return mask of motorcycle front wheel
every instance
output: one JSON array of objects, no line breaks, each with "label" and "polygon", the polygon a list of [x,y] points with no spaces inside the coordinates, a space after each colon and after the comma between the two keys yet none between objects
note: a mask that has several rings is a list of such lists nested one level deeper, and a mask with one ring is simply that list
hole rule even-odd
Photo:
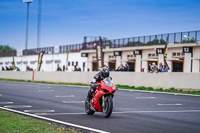
[{"label": "motorcycle front wheel", "polygon": [[89,101],[86,100],[85,103],[85,111],[88,115],[92,115],[96,112],[92,110],[91,110],[90,106],[91,108],[91,106],[89,102]]},{"label": "motorcycle front wheel", "polygon": [[103,114],[105,118],[109,118],[111,116],[113,108],[113,102],[112,98],[108,98],[105,102],[104,104],[105,104],[103,108]]}]

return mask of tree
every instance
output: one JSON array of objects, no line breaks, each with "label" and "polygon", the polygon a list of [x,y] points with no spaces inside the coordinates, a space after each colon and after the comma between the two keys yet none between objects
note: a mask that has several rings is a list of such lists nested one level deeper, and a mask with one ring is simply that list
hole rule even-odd
[{"label": "tree", "polygon": [[181,42],[184,43],[196,43],[196,39],[195,41],[194,37],[191,39],[185,39]]},{"label": "tree", "polygon": [[15,49],[10,47],[9,45],[0,45],[0,52],[8,52],[16,50]]}]

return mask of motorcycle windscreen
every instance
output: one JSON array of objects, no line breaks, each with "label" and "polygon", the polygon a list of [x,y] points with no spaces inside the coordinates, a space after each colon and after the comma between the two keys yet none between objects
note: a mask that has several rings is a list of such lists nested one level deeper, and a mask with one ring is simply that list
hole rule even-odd
[{"label": "motorcycle windscreen", "polygon": [[113,83],[110,77],[108,77],[103,80],[105,85],[109,87],[112,87],[113,85]]}]

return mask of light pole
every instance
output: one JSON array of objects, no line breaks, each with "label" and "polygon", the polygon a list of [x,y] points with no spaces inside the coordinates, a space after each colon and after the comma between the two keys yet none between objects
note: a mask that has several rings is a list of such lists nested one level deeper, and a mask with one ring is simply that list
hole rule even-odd
[{"label": "light pole", "polygon": [[32,1],[33,3],[33,0],[23,0],[24,3],[27,3],[27,11],[26,24],[26,32],[25,45],[25,49],[27,49],[28,45],[28,29],[29,15],[29,5]]}]

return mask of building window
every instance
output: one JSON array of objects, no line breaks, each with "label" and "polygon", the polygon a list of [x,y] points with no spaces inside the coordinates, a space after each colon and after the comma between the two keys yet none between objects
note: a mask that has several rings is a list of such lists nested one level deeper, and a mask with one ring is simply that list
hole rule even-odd
[{"label": "building window", "polygon": [[0,62],[0,65],[3,65],[3,62]]},{"label": "building window", "polygon": [[159,55],[154,53],[150,53],[149,52],[148,57],[157,57]]},{"label": "building window", "polygon": [[78,66],[78,60],[76,63],[76,66]]},{"label": "building window", "polygon": [[127,55],[128,58],[132,58],[137,56],[136,55]]},{"label": "building window", "polygon": [[28,64],[28,61],[24,61],[23,64]]},{"label": "building window", "polygon": [[60,64],[61,62],[61,60],[55,60],[55,64]]},{"label": "building window", "polygon": [[176,53],[173,53],[173,56],[176,56]]},{"label": "building window", "polygon": [[21,61],[16,63],[18,64],[18,65],[22,63]]},{"label": "building window", "polygon": [[116,58],[116,56],[109,56],[109,58]]},{"label": "building window", "polygon": [[47,60],[46,63],[47,64],[51,64],[53,62],[51,60]]},{"label": "building window", "polygon": [[184,56],[186,54],[182,52],[176,52],[171,54],[174,56]]},{"label": "building window", "polygon": [[72,62],[72,66],[74,66],[74,62]]},{"label": "building window", "polygon": [[93,59],[96,59],[96,56],[92,56]]},{"label": "building window", "polygon": [[70,66],[70,62],[68,62],[68,66]]},{"label": "building window", "polygon": [[31,61],[30,64],[35,64],[36,61]]}]

